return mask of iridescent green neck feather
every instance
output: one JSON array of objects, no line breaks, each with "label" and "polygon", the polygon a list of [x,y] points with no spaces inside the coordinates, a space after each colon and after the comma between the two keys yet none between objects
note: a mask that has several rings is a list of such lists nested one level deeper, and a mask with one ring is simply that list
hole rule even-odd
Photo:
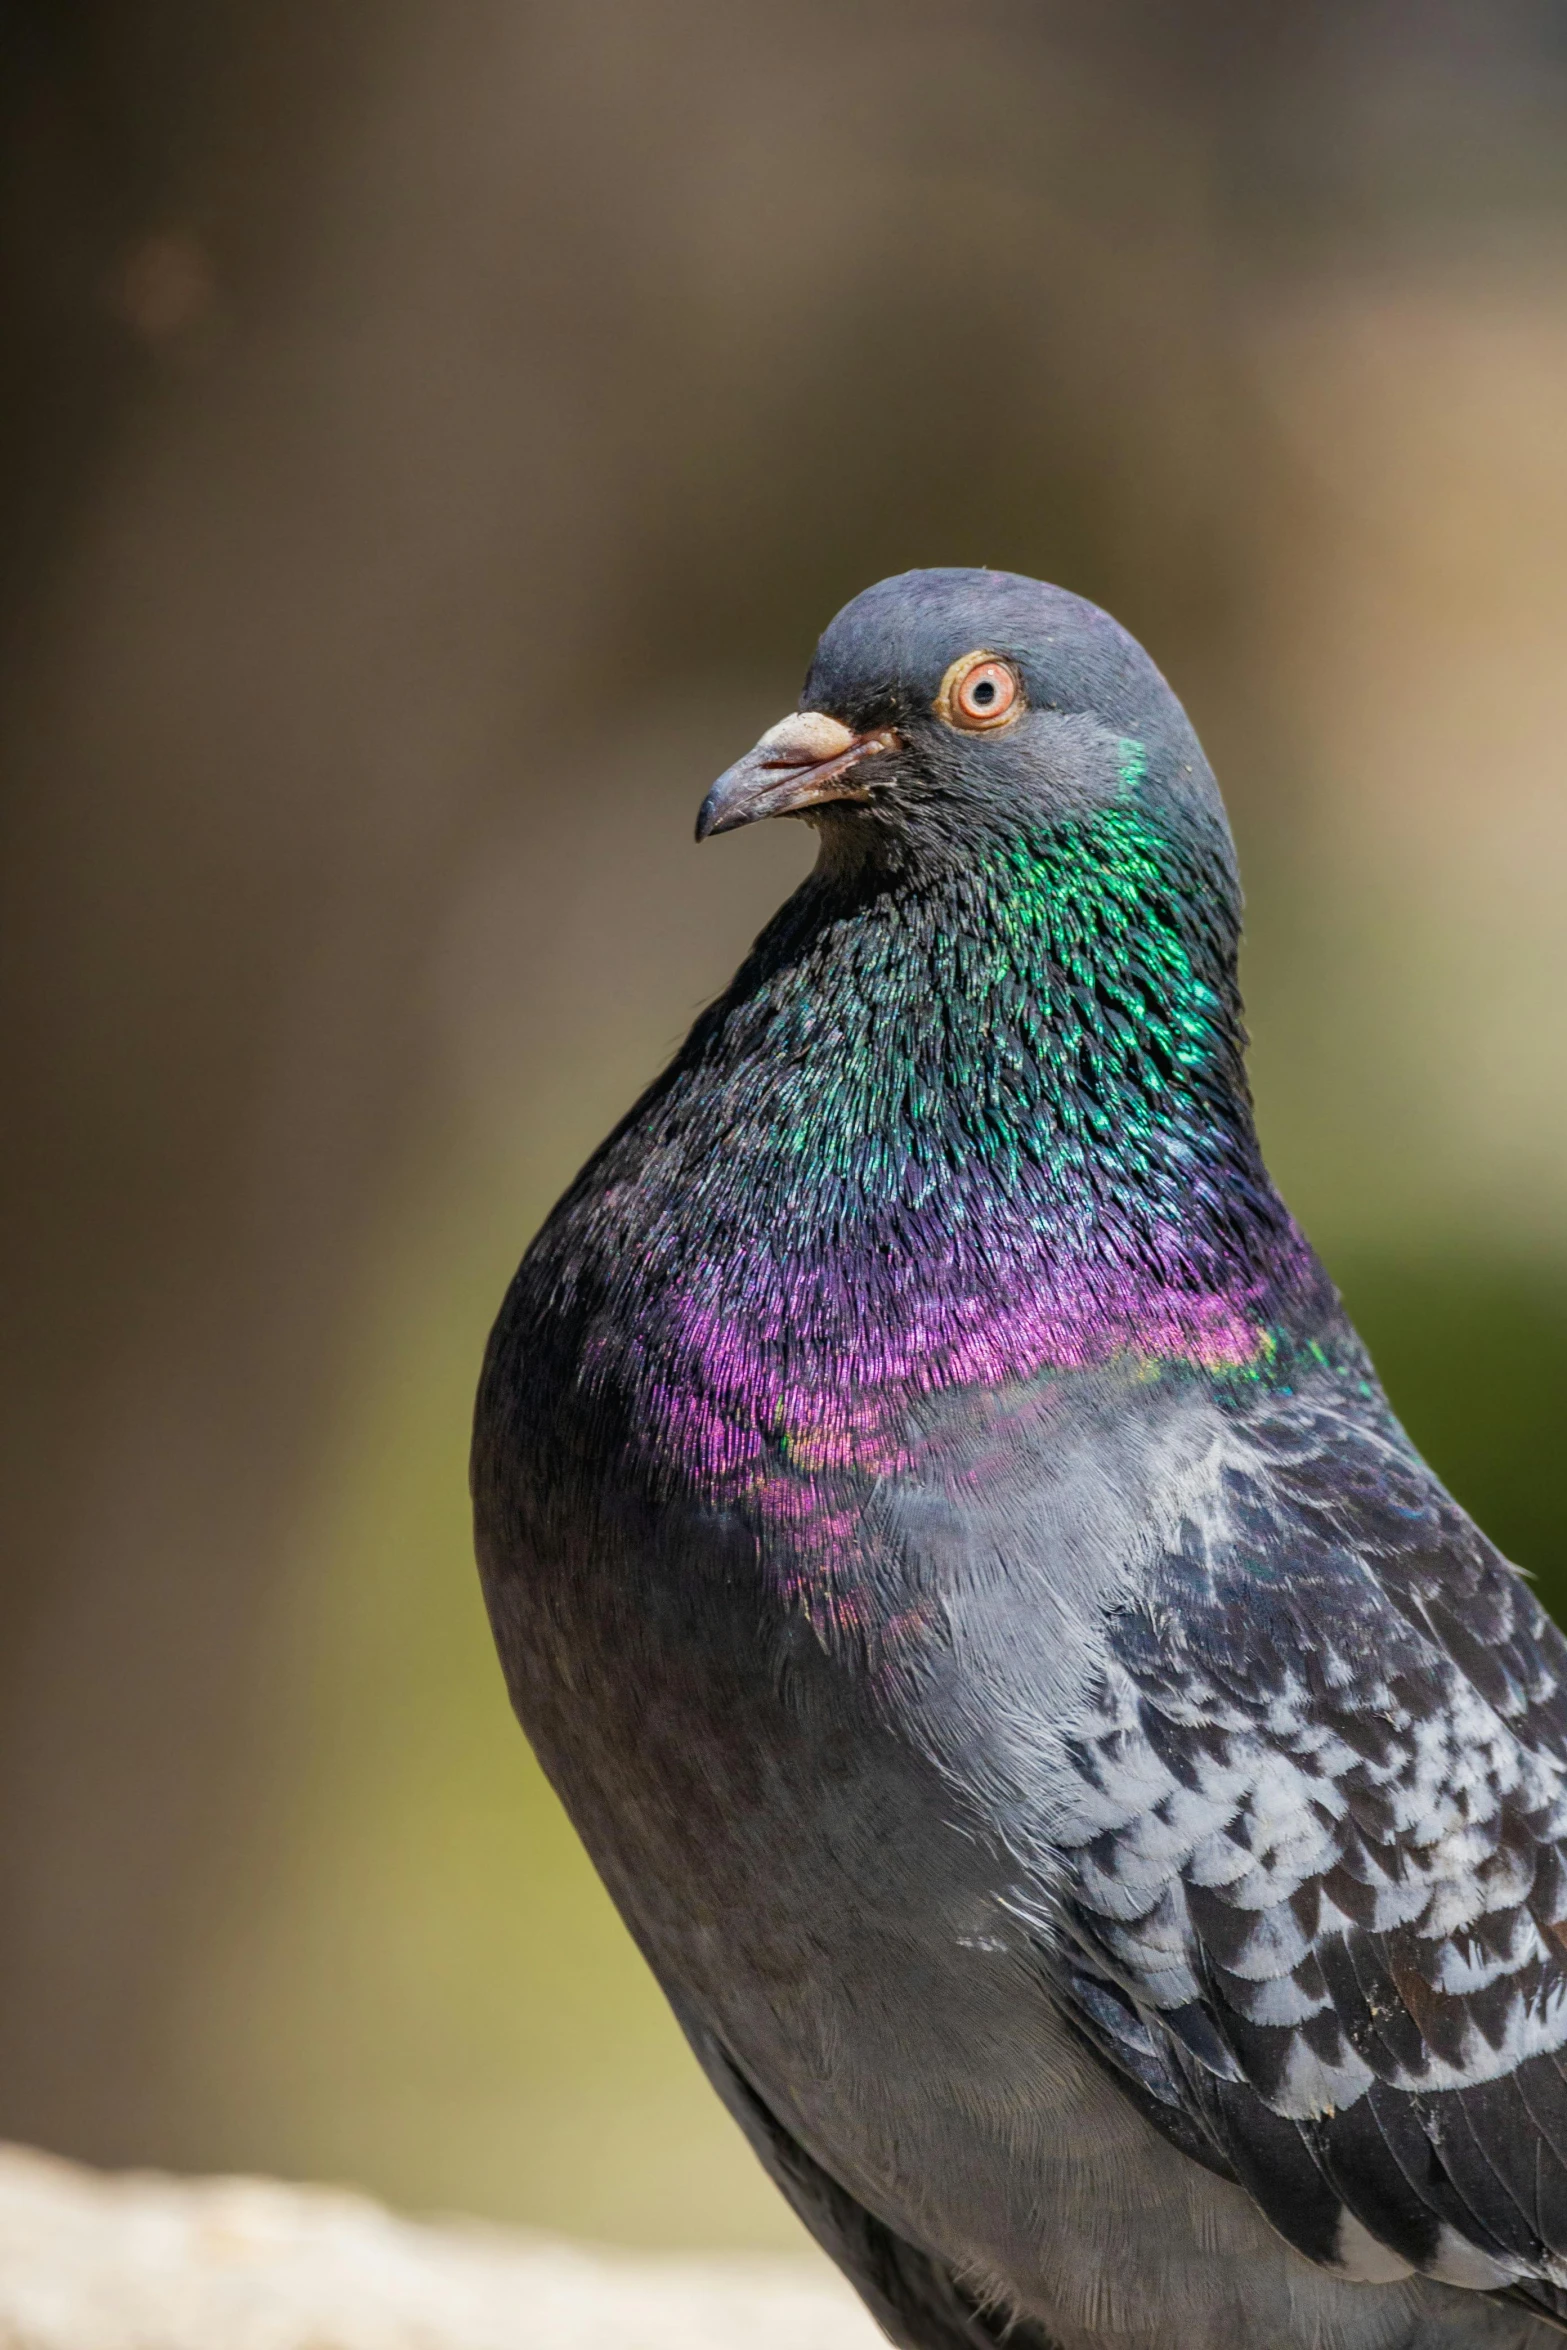
[{"label": "iridescent green neck feather", "polygon": [[[643,1412],[671,1444],[736,1469],[773,1441],[825,1460],[854,1458],[867,1432],[925,1393],[1091,1367],[1119,1354],[1231,1374],[1273,1357],[1281,1330],[1307,1337],[1331,1309],[1331,1292],[1265,1174],[1252,1123],[1235,978],[1236,916],[1229,870],[1198,842],[1174,840],[1131,804],[992,841],[984,852],[898,876],[865,861],[823,865],[770,924],[733,984],[561,1206],[552,1253],[596,1329],[586,1349],[605,1375],[644,1382]],[[640,1370],[622,1359],[629,1328]]]}]

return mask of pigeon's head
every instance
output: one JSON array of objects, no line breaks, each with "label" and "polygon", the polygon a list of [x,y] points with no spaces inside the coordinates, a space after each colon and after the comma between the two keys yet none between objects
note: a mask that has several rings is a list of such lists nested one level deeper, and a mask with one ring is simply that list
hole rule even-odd
[{"label": "pigeon's head", "polygon": [[1185,713],[1148,655],[1107,613],[1064,590],[1012,573],[957,568],[910,571],[869,588],[840,611],[819,641],[797,712],[769,730],[710,790],[697,821],[698,840],[773,815],[803,816],[820,828],[828,854],[916,868],[982,856],[991,846],[1133,804],[1147,822],[1230,864],[1229,836],[1216,785]]}]

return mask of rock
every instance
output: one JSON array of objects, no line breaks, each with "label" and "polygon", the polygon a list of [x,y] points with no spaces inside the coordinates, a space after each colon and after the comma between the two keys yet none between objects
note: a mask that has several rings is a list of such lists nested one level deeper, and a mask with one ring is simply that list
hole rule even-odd
[{"label": "rock", "polygon": [[141,2173],[107,2177],[24,2149],[0,2147],[0,2350],[875,2350],[881,2335],[825,2260],[750,2255],[655,2257],[579,2247],[465,2221],[427,2224],[396,2216],[362,2195],[243,2178],[184,2180]]}]

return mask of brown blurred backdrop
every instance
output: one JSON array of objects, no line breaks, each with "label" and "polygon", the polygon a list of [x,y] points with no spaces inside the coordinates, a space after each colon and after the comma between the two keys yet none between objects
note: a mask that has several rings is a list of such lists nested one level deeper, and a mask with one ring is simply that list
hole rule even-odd
[{"label": "brown blurred backdrop", "polygon": [[468,1557],[463,1471],[469,1394],[488,1317],[538,1216],[808,860],[797,828],[692,851],[689,820],[711,775],[792,702],[815,632],[858,586],[909,563],[986,561],[1049,575],[1108,603],[1146,639],[1191,705],[1227,786],[1251,889],[1250,991],[1264,1132],[1279,1176],[1338,1270],[1416,1434],[1500,1540],[1567,1596],[1567,1073],[1559,1043],[1567,928],[1567,31],[1546,0],[1029,4],[1024,0],[687,0],[545,9],[529,0],[0,0],[0,634],[3,1560],[0,1587],[0,2131],[94,2158],[351,2177],[396,2197],[646,2241],[788,2241],[788,2221],[707,2095],[507,1717]]}]

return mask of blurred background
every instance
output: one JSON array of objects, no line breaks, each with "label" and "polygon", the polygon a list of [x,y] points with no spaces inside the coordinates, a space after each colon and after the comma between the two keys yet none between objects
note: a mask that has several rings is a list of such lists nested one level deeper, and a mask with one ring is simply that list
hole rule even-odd
[{"label": "blurred background", "polygon": [[1567,1060],[1567,19],[1545,0],[1305,0],[1285,10],[1199,0],[615,1],[563,10],[524,0],[4,0],[0,7],[0,1044],[6,1142],[0,1161],[0,2132],[104,2162],[263,2168],[635,2243],[788,2243],[792,2226],[699,2078],[508,1717],[470,1562],[463,1474],[470,1393],[489,1316],[541,1213],[809,861],[803,827],[692,849],[690,819],[710,777],[791,704],[818,628],[861,585],[908,564],[982,561],[1045,575],[1106,602],[1145,639],[1187,700],[1229,793],[1250,891],[1249,991],[1264,1138],[1285,1190],[1329,1257],[1418,1439],[1499,1539],[1567,1599]]}]

